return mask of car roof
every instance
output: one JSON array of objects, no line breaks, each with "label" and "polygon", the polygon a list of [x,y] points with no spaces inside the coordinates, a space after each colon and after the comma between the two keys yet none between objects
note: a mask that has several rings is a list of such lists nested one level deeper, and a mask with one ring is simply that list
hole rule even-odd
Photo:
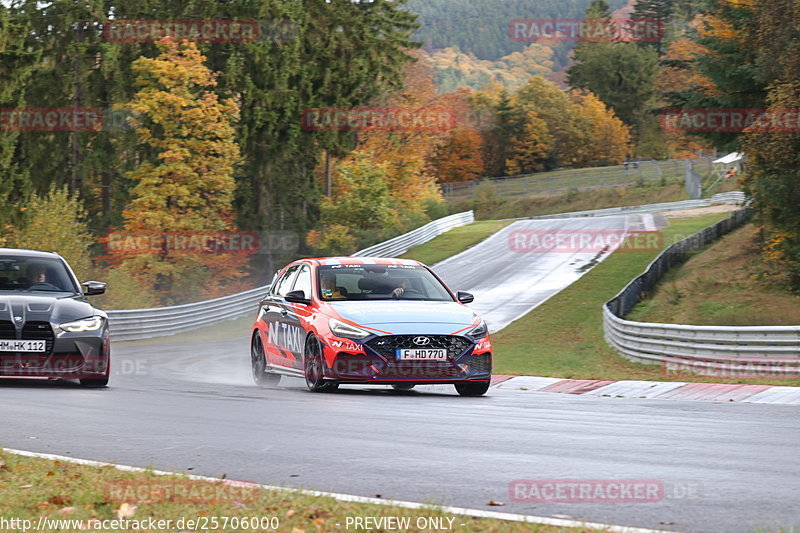
[{"label": "car roof", "polygon": [[364,257],[343,256],[341,257],[331,257],[307,259],[298,262],[306,262],[320,266],[325,266],[345,264],[350,265],[354,264],[358,265],[362,264],[379,265],[402,265],[425,266],[420,262],[415,260],[394,258]]},{"label": "car roof", "polygon": [[47,252],[35,250],[25,249],[0,248],[0,255],[13,255],[34,258],[60,258],[61,256],[54,252]]}]

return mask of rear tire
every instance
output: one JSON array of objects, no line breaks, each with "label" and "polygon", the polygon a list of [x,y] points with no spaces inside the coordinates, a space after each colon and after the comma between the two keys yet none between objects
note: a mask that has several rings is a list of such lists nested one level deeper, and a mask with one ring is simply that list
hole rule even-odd
[{"label": "rear tire", "polygon": [[490,381],[486,382],[468,382],[458,383],[454,385],[459,395],[471,397],[483,396],[488,390],[490,386]]},{"label": "rear tire", "polygon": [[304,350],[304,374],[307,387],[312,392],[332,392],[338,389],[339,385],[336,381],[324,381],[324,363],[322,353],[322,347],[320,341],[312,334],[307,339]]},{"label": "rear tire", "polygon": [[254,382],[261,387],[274,387],[278,385],[281,379],[279,374],[272,373],[267,371],[265,353],[262,341],[258,334],[253,337],[251,344],[251,363]]},{"label": "rear tire", "polygon": [[409,391],[413,389],[414,389],[415,385],[416,384],[393,384],[392,386],[394,390],[401,391]]}]

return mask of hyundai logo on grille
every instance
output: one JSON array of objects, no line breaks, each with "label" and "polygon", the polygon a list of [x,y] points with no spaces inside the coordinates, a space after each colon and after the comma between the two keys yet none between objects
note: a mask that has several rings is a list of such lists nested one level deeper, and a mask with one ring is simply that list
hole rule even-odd
[{"label": "hyundai logo on grille", "polygon": [[14,317],[15,321],[19,322],[23,320],[21,319],[24,318],[20,316],[16,316]]},{"label": "hyundai logo on grille", "polygon": [[431,339],[427,337],[419,336],[421,337],[415,337],[413,340],[414,344],[421,346],[429,345],[431,343]]}]

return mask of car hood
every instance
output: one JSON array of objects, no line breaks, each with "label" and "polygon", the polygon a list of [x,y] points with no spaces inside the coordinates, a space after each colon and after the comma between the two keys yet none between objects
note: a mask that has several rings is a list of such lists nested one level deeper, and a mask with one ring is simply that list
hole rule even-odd
[{"label": "car hood", "polygon": [[[96,314],[106,317],[105,313],[95,308],[87,302],[81,299],[73,297],[63,297],[64,293],[60,293],[61,297],[50,295],[44,295],[40,293],[18,293],[12,294],[0,293],[0,320],[12,321],[15,325],[30,321],[45,321],[55,323],[62,323],[92,316]],[[21,317],[19,321],[15,319]]]},{"label": "car hood", "polygon": [[405,301],[387,300],[365,302],[357,301],[333,302],[329,304],[333,311],[332,315],[337,315],[351,322],[374,329],[394,334],[451,334],[469,327],[476,323],[478,316],[470,309],[464,305],[454,302],[422,301]]}]

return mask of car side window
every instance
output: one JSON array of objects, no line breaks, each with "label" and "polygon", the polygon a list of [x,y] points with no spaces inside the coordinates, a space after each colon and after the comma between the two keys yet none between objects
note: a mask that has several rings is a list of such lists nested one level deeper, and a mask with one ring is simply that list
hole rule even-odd
[{"label": "car side window", "polygon": [[299,269],[299,265],[296,265],[289,268],[276,285],[275,289],[273,291],[273,295],[283,297],[290,291],[296,274],[298,269]]},{"label": "car side window", "polygon": [[306,298],[311,298],[312,291],[311,286],[311,277],[310,268],[307,266],[303,266],[299,272],[293,287],[291,291],[296,291],[303,290]]}]

